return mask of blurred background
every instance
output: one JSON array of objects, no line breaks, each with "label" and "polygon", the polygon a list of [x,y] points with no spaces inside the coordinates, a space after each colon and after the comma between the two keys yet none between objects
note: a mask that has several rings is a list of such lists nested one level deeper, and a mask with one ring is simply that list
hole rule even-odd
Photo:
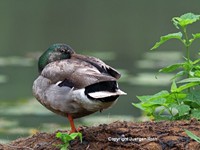
[{"label": "blurred background", "polygon": [[[131,102],[138,102],[136,95],[142,95],[153,94],[162,89],[168,89],[172,74],[160,74],[156,80],[155,76],[159,68],[182,60],[182,56],[184,52],[182,45],[175,40],[168,42],[156,51],[150,51],[150,48],[158,41],[160,36],[177,31],[171,22],[172,17],[179,16],[185,13],[190,12],[200,14],[200,4],[199,0],[188,1],[170,0],[166,1],[158,0],[151,1],[145,0],[128,0],[124,1],[120,0],[84,0],[61,0],[57,1],[53,0],[36,0],[32,1],[22,0],[2,0],[0,3],[0,142],[7,142],[14,139],[30,135],[38,131],[45,131],[52,132],[58,129],[66,129],[69,124],[66,118],[61,117],[52,113],[42,106],[39,103],[32,95],[32,83],[38,75],[37,68],[37,60],[41,53],[45,51],[51,44],[58,43],[68,43],[77,53],[91,55],[100,58],[108,64],[117,69],[122,73],[122,77],[119,82],[121,89],[129,94],[126,96],[121,96],[115,106],[108,110],[85,117],[77,120],[76,123],[83,125],[94,125],[104,122],[109,122],[115,120],[129,120],[133,121],[142,115],[140,111],[132,106]],[[200,32],[200,24],[196,23],[188,30],[191,32]],[[198,43],[194,43],[192,48],[197,51],[199,50]]]}]

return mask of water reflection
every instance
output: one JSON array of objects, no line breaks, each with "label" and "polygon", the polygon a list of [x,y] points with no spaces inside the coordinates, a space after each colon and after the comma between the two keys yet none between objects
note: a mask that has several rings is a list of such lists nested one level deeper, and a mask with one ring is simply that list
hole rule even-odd
[{"label": "water reflection", "polygon": [[89,51],[83,51],[82,55],[83,54],[84,56],[84,54],[95,57],[99,58],[105,61],[110,61],[115,60],[117,56],[116,57],[117,54],[113,52],[115,51],[103,51],[99,52]]},{"label": "water reflection", "polygon": [[7,81],[7,77],[5,75],[1,75],[0,73],[0,83],[5,83]]},{"label": "water reflection", "polygon": [[17,66],[28,67],[33,66],[33,59],[31,58],[22,57],[18,56],[9,56],[7,57],[0,57],[0,67],[13,66]]},{"label": "water reflection", "polygon": [[129,83],[135,85],[151,86],[165,86],[169,84],[170,79],[172,79],[173,75],[174,74],[160,74],[158,78],[155,77],[155,73],[151,73],[145,72],[147,73],[140,73],[136,75],[138,76],[132,77],[133,78],[129,79]]},{"label": "water reflection", "polygon": [[178,62],[182,60],[183,59],[182,57],[182,53],[177,51],[153,51],[146,53],[143,55],[143,59],[137,61],[137,67],[141,69],[159,69]]}]

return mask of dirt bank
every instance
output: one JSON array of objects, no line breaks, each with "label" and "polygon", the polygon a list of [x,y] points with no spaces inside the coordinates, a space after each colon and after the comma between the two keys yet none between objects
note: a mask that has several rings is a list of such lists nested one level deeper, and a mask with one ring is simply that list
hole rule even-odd
[{"label": "dirt bank", "polygon": [[[79,139],[71,142],[69,148],[75,150],[79,149],[96,150],[102,149],[103,150],[115,150],[135,149],[148,150],[168,150],[186,149],[195,150],[200,149],[200,144],[193,140],[188,137],[184,131],[186,129],[192,132],[198,136],[200,136],[200,122],[193,120],[188,121],[177,121],[171,122],[167,121],[163,122],[143,122],[139,123],[129,122],[121,122],[117,121],[110,124],[102,124],[98,126],[94,127],[84,127],[81,131],[83,135],[83,141],[84,142],[80,143]],[[55,137],[56,132],[54,133],[38,133],[30,137],[18,139],[8,144],[4,145],[0,145],[0,149],[9,150],[19,150],[23,149],[28,150],[44,150],[49,149],[56,150],[59,148],[55,146],[62,143],[62,142]],[[60,131],[63,132],[68,132],[66,131]]]}]

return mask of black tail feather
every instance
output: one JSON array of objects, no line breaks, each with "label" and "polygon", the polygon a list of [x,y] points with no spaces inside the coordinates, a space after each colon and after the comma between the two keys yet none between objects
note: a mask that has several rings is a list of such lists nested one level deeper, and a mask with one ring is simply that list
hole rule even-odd
[{"label": "black tail feather", "polygon": [[89,95],[89,93],[97,92],[99,91],[103,91],[116,92],[117,88],[118,89],[116,81],[104,81],[102,82],[96,83],[88,86],[86,87],[85,88],[85,93],[89,99],[102,101],[103,102],[111,102],[116,100],[119,96],[120,95],[106,97],[104,98],[94,98]]}]

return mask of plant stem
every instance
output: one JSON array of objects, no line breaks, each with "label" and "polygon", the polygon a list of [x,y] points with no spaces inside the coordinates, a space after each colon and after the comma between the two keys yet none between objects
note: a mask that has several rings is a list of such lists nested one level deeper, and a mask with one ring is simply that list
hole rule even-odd
[{"label": "plant stem", "polygon": [[178,96],[178,93],[174,93],[175,99],[178,105],[180,105],[181,104],[179,100],[177,94]]},{"label": "plant stem", "polygon": [[[181,29],[183,29],[183,31],[185,38],[186,42],[185,40],[186,54],[186,56],[188,64],[190,64],[190,56],[189,47],[191,43],[190,42],[187,34],[187,30],[185,26]],[[190,89],[192,88],[188,88],[188,92],[190,92]],[[189,77],[189,70],[188,72],[188,79]]]},{"label": "plant stem", "polygon": [[171,116],[172,119],[173,117],[173,115],[172,108],[168,107],[169,106],[164,106],[168,111]]},{"label": "plant stem", "polygon": [[190,43],[187,33],[186,27],[183,27],[183,31],[185,38],[186,42],[185,40],[186,53],[186,57],[188,62],[190,62],[190,54],[189,49]]}]

